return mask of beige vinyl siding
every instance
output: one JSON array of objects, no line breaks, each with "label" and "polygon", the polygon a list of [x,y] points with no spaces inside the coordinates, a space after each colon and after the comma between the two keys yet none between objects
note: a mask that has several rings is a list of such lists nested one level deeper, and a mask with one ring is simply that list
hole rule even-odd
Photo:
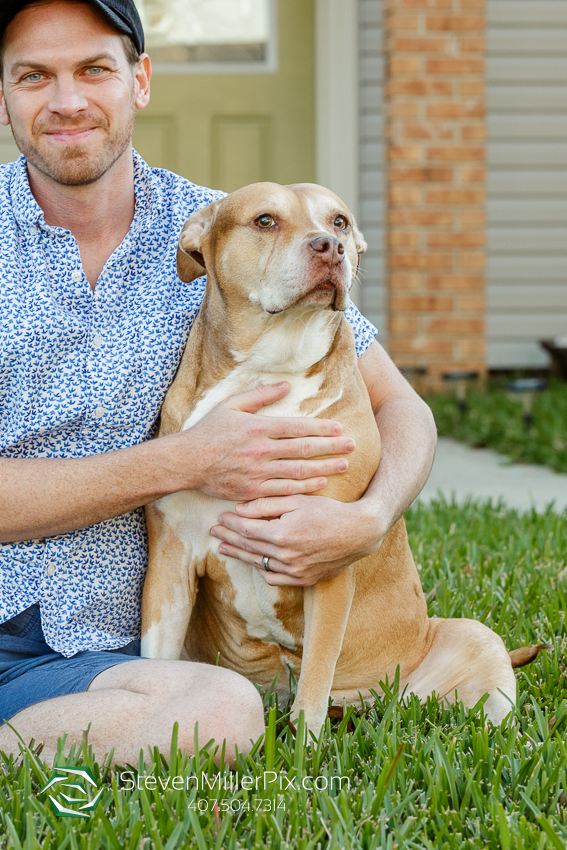
[{"label": "beige vinyl siding", "polygon": [[0,125],[0,164],[10,162],[18,158],[19,154],[19,151],[15,144],[10,128]]},{"label": "beige vinyl siding", "polygon": [[558,334],[567,334],[567,0],[487,0],[487,70],[488,178],[487,323],[488,362],[490,368],[524,368],[545,366],[549,360],[537,341]]},{"label": "beige vinyl siding", "polygon": [[378,328],[380,342],[385,343],[386,315],[384,276],[384,171],[383,108],[382,0],[359,0],[360,150],[360,205],[359,224],[368,244],[368,250],[361,262],[362,296],[361,303],[363,312]]}]

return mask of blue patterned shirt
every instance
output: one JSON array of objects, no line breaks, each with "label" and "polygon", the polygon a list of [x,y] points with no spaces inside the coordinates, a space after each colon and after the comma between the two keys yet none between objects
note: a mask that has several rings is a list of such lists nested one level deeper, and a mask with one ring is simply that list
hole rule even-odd
[{"label": "blue patterned shirt", "polygon": [[[151,168],[134,153],[135,214],[128,234],[106,263],[93,293],[83,270],[78,246],[71,231],[48,225],[30,190],[24,158],[0,167],[0,456],[7,458],[79,458],[117,450],[147,441],[152,435],[163,399],[172,381],[191,326],[201,304],[205,282],[203,276],[187,286],[176,274],[176,244],[183,224],[192,212],[209,204],[223,194],[197,186],[170,172]],[[82,650],[118,649],[140,635],[142,585],[147,565],[147,540],[142,508],[77,531],[48,538],[0,545],[0,623],[39,601],[46,643],[68,657]],[[346,315],[354,326],[358,354],[365,352],[377,331],[353,306]]]}]

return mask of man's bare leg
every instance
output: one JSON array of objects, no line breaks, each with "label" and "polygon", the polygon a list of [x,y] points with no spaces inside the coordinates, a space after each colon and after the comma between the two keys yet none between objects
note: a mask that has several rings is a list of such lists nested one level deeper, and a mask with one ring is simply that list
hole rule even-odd
[{"label": "man's bare leg", "polygon": [[[84,730],[91,724],[88,739],[99,762],[114,748],[113,764],[137,764],[140,748],[157,745],[162,753],[169,754],[173,724],[179,722],[178,746],[190,755],[194,754],[194,726],[198,721],[199,745],[203,745],[213,737],[219,746],[226,739],[226,758],[232,764],[236,747],[245,755],[264,731],[264,718],[261,698],[253,685],[238,674],[220,667],[189,662],[168,660],[138,659],[120,663],[99,673],[91,683],[87,692],[62,696],[41,702],[20,711],[9,720],[28,745],[32,738],[45,744],[40,757],[52,766],[57,749],[58,738],[67,732],[66,753],[73,741],[82,742]],[[0,727],[0,751],[19,754],[18,738],[7,725]]]}]

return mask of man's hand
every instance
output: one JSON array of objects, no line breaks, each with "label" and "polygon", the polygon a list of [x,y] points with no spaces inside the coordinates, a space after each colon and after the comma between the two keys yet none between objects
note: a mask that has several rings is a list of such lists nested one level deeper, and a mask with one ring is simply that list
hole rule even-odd
[{"label": "man's hand", "polygon": [[[251,564],[261,571],[267,583],[282,586],[306,586],[335,577],[352,563],[370,554],[380,546],[382,536],[377,527],[376,517],[366,510],[364,501],[344,503],[322,496],[299,496],[261,499],[236,506],[237,514],[228,512],[219,516],[219,524],[211,528],[211,534],[222,541],[219,551],[223,554]],[[274,573],[264,571],[262,560],[264,555],[269,556],[269,567]]]},{"label": "man's hand", "polygon": [[344,472],[348,469],[348,461],[342,456],[353,451],[356,445],[351,437],[341,435],[342,427],[337,421],[312,418],[280,418],[254,415],[263,407],[281,399],[290,391],[286,382],[276,385],[259,385],[253,390],[230,398],[219,404],[192,427],[180,433],[163,439],[176,441],[175,467],[170,470],[173,481],[171,489],[199,489],[221,499],[233,501],[257,499],[261,497],[279,496],[311,493],[325,486],[328,476]]}]

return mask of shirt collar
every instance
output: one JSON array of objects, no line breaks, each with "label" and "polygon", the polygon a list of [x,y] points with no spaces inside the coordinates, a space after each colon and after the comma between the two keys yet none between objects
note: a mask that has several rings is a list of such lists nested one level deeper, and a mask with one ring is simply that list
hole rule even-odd
[{"label": "shirt collar", "polygon": [[[152,170],[134,149],[133,153],[134,165],[134,185],[136,201],[135,214],[132,227],[148,227],[156,217],[163,211],[165,205],[164,192],[160,182]],[[32,194],[29,183],[25,157],[21,154],[16,162],[11,182],[11,190],[12,205],[15,219],[22,225],[36,225],[41,223],[45,224],[43,211]]]},{"label": "shirt collar", "polygon": [[25,157],[21,154],[17,161],[16,161],[10,187],[14,216],[19,223],[26,225],[33,225],[43,220],[43,212],[31,192],[28,179]]},{"label": "shirt collar", "polygon": [[163,212],[165,205],[164,189],[160,180],[150,167],[134,149],[133,153],[134,165],[134,183],[136,202],[135,220],[140,215],[145,223],[150,223],[153,218]]}]

